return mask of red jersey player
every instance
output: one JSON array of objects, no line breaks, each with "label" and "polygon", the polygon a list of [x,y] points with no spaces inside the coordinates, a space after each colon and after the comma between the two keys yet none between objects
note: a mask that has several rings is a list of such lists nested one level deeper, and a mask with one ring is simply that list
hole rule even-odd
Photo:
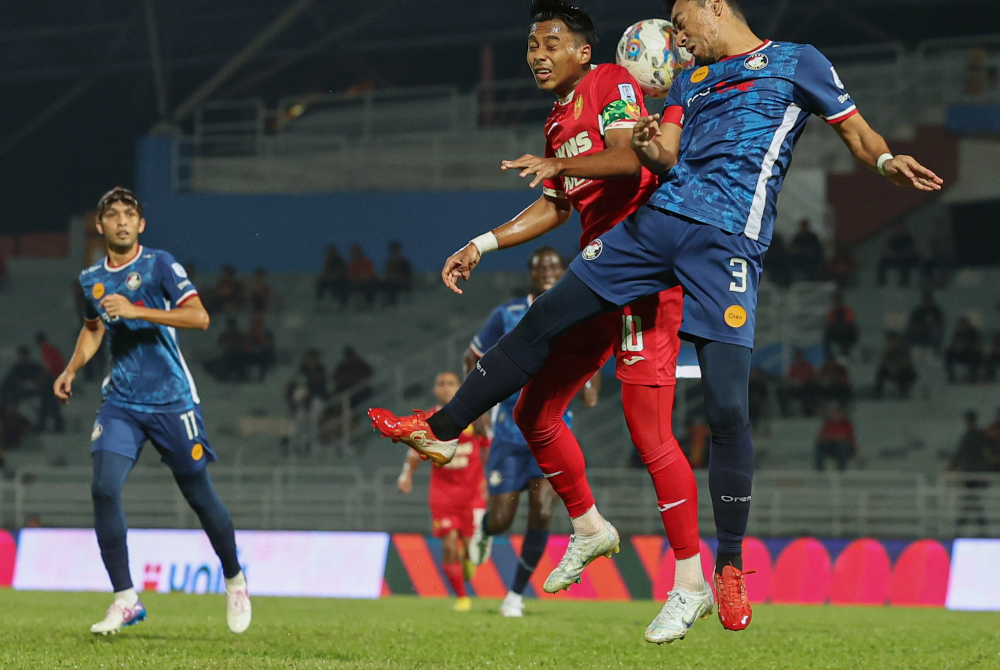
[{"label": "red jersey player", "polygon": [[[570,587],[593,559],[619,551],[619,533],[598,512],[586,477],[584,459],[578,443],[561,419],[569,401],[614,352],[626,419],[635,444],[653,480],[663,524],[677,560],[675,586],[667,605],[646,631],[646,640],[661,643],[684,637],[690,625],[686,616],[670,616],[666,627],[663,616],[679,602],[697,602],[703,615],[711,611],[713,597],[701,570],[697,518],[697,488],[694,476],[672,433],[672,413],[683,294],[677,287],[582,323],[558,340],[540,372],[523,388],[514,416],[545,476],[562,499],[572,519],[574,536],[564,558],[545,582],[544,589],[551,593]],[[447,260],[441,275],[446,285],[459,294],[457,279],[467,280],[485,252],[524,244],[565,223],[574,208],[581,214],[583,255],[599,256],[602,251],[598,237],[642,206],[656,188],[656,178],[642,167],[629,147],[633,128],[646,111],[639,86],[625,69],[613,64],[591,66],[591,45],[597,40],[592,21],[583,11],[554,0],[533,4],[527,58],[539,88],[553,92],[558,98],[545,125],[546,157],[528,155],[502,163],[503,170],[515,169],[544,189],[540,198],[512,220],[475,239]],[[420,417],[397,418],[381,409],[371,411],[374,426],[387,436],[405,442],[436,462],[446,461],[449,443],[433,440],[434,432]],[[411,438],[421,431],[426,431],[419,442]]]},{"label": "red jersey player", "polygon": [[[485,483],[481,450],[489,446],[489,440],[478,434],[471,425],[460,435],[454,456],[448,464],[432,470],[429,493],[429,503],[432,519],[433,536],[442,540],[444,572],[458,599],[453,607],[457,611],[471,610],[471,600],[467,595],[463,565],[468,543],[474,532],[475,511],[485,508],[484,491]],[[435,378],[434,395],[440,403],[433,411],[452,399],[460,385],[460,378],[454,372],[442,372]],[[416,452],[410,451],[396,485],[400,491],[409,494],[412,490],[412,477],[421,460]]]}]

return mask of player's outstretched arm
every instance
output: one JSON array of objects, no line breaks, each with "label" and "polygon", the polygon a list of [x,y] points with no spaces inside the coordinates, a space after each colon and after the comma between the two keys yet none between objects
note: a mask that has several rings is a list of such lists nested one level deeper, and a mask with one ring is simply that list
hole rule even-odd
[{"label": "player's outstretched arm", "polygon": [[873,130],[860,114],[856,114],[841,123],[832,124],[834,129],[851,152],[854,157],[872,170],[881,173],[897,186],[914,188],[918,190],[930,192],[941,190],[944,181],[933,172],[922,165],[911,156],[904,155],[892,156],[886,141],[880,134]]},{"label": "player's outstretched arm", "polygon": [[[572,207],[566,199],[543,195],[510,221],[470,242],[447,259],[441,273],[442,280],[449,289],[458,294],[464,293],[457,285],[458,280],[468,281],[472,271],[479,263],[483,254],[494,250],[517,246],[537,238],[565,223],[572,213]],[[490,238],[484,243],[480,242],[484,238]]]},{"label": "player's outstretched arm", "polygon": [[397,489],[404,494],[408,494],[412,492],[413,484],[413,474],[421,461],[416,453],[410,452],[405,461],[401,472],[397,480]]},{"label": "player's outstretched arm", "polygon": [[90,361],[99,349],[105,333],[105,328],[101,320],[85,321],[84,326],[81,330],[72,356],[65,369],[54,382],[53,391],[56,397],[63,403],[67,403],[72,395],[72,386],[77,372]]},{"label": "player's outstretched arm", "polygon": [[678,160],[681,132],[681,127],[672,123],[660,123],[661,117],[660,113],[641,118],[632,131],[630,142],[631,148],[642,165],[658,176],[667,172],[675,166]]},{"label": "player's outstretched arm", "polygon": [[136,305],[120,294],[112,294],[104,297],[99,303],[99,307],[107,313],[109,317],[115,318],[144,320],[153,323],[175,328],[207,330],[210,324],[210,318],[199,297],[194,295],[172,310],[159,310]]},{"label": "player's outstretched arm", "polygon": [[520,177],[533,177],[529,187],[534,188],[547,179],[566,177],[588,179],[609,179],[638,177],[641,171],[641,166],[634,154],[629,149],[631,130],[620,128],[606,131],[605,136],[605,148],[599,152],[567,158],[547,158],[527,154],[518,159],[502,161],[501,170],[520,170]]}]

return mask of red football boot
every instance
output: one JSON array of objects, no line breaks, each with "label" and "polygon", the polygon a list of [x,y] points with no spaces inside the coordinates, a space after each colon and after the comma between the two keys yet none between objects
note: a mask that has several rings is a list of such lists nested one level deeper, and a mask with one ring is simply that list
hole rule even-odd
[{"label": "red football boot", "polygon": [[451,461],[457,449],[458,439],[444,441],[438,440],[426,420],[428,415],[421,411],[414,409],[415,415],[399,417],[385,409],[373,408],[368,411],[374,429],[394,442],[402,442],[417,452],[425,460],[431,460],[435,466],[441,467]]},{"label": "red football boot", "polygon": [[715,573],[714,580],[720,622],[727,630],[740,631],[748,627],[752,618],[752,609],[747,596],[744,580],[744,573],[734,567],[726,565],[723,569],[722,574]]}]

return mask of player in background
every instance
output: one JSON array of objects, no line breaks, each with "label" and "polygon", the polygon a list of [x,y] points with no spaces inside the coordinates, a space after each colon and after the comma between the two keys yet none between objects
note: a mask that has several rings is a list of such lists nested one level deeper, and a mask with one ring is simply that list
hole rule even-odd
[{"label": "player in background", "polygon": [[[470,571],[464,568],[463,563],[477,520],[475,510],[483,508],[483,469],[481,451],[489,447],[489,441],[470,426],[458,437],[458,446],[450,463],[432,469],[428,500],[431,512],[433,537],[442,539],[443,571],[458,599],[453,607],[454,611],[471,611],[471,600],[467,594],[465,580],[471,579],[474,565]],[[437,411],[454,396],[461,382],[454,372],[441,372],[436,376],[433,392],[439,403],[429,414]],[[397,481],[397,488],[405,495],[412,491],[414,473],[421,460],[416,452],[410,451]]]},{"label": "player in background", "polygon": [[[748,410],[748,385],[758,287],[764,256],[773,233],[777,198],[795,146],[811,113],[826,119],[858,161],[900,186],[931,192],[941,190],[942,180],[910,156],[892,156],[886,141],[863,120],[831,63],[812,46],[761,40],[749,28],[736,0],[678,0],[670,5],[679,44],[692,53],[701,67],[676,78],[663,116],[644,117],[634,128],[632,146],[643,165],[662,178],[649,203],[586,247],[557,285],[534,303],[520,323],[483,357],[452,401],[427,422],[421,438],[426,450],[440,450],[477,416],[539,374],[558,342],[557,336],[587,319],[679,284],[685,288],[683,333],[694,341],[698,351],[707,418],[712,432],[709,480],[719,541],[715,577],[721,624],[729,630],[744,630],[752,618],[742,573],[742,542],[750,509],[753,459]],[[415,425],[410,417],[400,417],[395,424],[405,430]],[[394,439],[413,442],[401,429]]]},{"label": "player in background", "polygon": [[216,459],[205,433],[198,393],[177,342],[176,329],[208,329],[210,318],[183,267],[166,251],[143,247],[138,240],[146,226],[142,204],[131,191],[117,186],[103,196],[98,204],[97,231],[106,238],[107,258],[82,272],[79,279],[86,301],[86,318],[72,357],[63,373],[54,382],[54,395],[63,402],[69,402],[76,373],[94,356],[106,336],[110,341],[111,371],[103,386],[103,401],[92,431],[93,482],[92,492],[97,540],[115,594],[103,620],[91,626],[91,632],[107,635],[144,620],[147,614],[130,577],[126,539],[127,525],[121,498],[122,488],[147,439],[151,442],[172,472],[177,485],[199,519],[222,564],[225,579],[228,629],[242,634],[251,624],[252,611],[245,576],[238,561],[234,527],[230,513],[217,495],[205,466]]},{"label": "player in background", "polygon": [[[574,537],[562,561],[545,582],[545,591],[556,592],[578,581],[585,566],[600,555],[609,555],[618,548],[618,533],[598,512],[586,477],[584,460],[579,443],[561,419],[570,401],[612,354],[616,355],[617,375],[622,382],[622,402],[631,435],[652,478],[664,527],[677,561],[672,610],[680,603],[704,616],[712,610],[712,594],[701,570],[697,513],[698,492],[694,476],[671,431],[683,293],[676,287],[595,318],[571,330],[556,343],[547,362],[522,392],[513,415],[546,477],[565,504],[573,523]],[[533,23],[529,29],[527,60],[540,89],[553,92],[557,99],[545,125],[546,157],[528,156],[501,164],[503,169],[514,169],[544,188],[540,198],[509,222],[475,239],[447,260],[441,275],[445,284],[458,293],[457,278],[467,280],[485,252],[526,243],[565,223],[574,208],[581,214],[581,249],[639,208],[656,189],[656,178],[642,167],[630,146],[633,126],[646,111],[638,84],[625,69],[615,64],[591,65],[591,49],[597,38],[591,19],[583,12],[560,1],[550,0],[532,5]],[[645,634],[648,640],[661,643],[682,637],[695,617],[677,615],[672,624],[657,616]],[[396,417],[377,411],[372,414],[376,427],[389,437],[424,428],[404,428],[391,422]]]},{"label": "player in background", "polygon": [[[514,410],[519,394],[515,394],[495,407],[491,414],[492,438],[486,470],[489,496],[487,512],[477,526],[469,544],[469,557],[475,565],[482,565],[490,556],[493,536],[507,532],[516,517],[521,492],[528,491],[529,513],[518,565],[509,590],[499,609],[501,615],[507,617],[522,617],[524,608],[523,593],[547,545],[552,509],[556,496],[531,453],[529,446],[514,421]],[[533,301],[556,283],[565,271],[563,258],[553,247],[541,247],[533,253],[528,264],[532,292],[528,296],[514,299],[495,309],[482,329],[471,342],[465,358],[466,374],[472,371],[483,353],[494,346],[501,336],[513,328]],[[597,404],[600,382],[599,371],[582,391],[584,404],[591,407]],[[571,412],[567,411],[563,418],[567,427],[571,428]]]}]

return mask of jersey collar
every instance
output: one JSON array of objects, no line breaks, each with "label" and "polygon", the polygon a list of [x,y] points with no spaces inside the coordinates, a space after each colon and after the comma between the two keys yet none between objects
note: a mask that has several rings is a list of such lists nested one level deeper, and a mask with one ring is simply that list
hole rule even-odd
[{"label": "jersey collar", "polygon": [[141,243],[137,248],[136,252],[130,260],[119,266],[112,266],[110,263],[110,257],[106,256],[104,260],[104,268],[109,272],[118,272],[135,263],[141,255],[143,251]]},{"label": "jersey collar", "polygon": [[742,53],[733,55],[720,59],[719,63],[721,62],[750,55],[766,48],[774,43],[770,40],[765,40],[761,45],[747,52]]}]

